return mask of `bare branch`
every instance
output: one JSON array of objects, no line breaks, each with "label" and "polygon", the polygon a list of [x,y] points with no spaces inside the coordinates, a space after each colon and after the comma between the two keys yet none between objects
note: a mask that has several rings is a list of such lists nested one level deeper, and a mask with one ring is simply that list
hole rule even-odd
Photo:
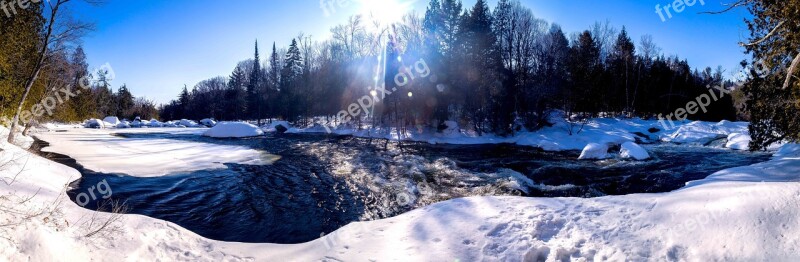
[{"label": "bare branch", "polygon": [[726,9],[719,11],[711,11],[701,12],[698,14],[720,14],[725,13],[735,8],[747,5],[750,1],[751,0],[741,0],[729,5]]},{"label": "bare branch", "polygon": [[800,53],[798,53],[798,54],[794,59],[787,71],[787,76],[783,86],[783,90],[789,87],[792,77],[794,72],[800,64]]},{"label": "bare branch", "polygon": [[784,21],[782,21],[772,29],[767,35],[760,39],[754,42],[750,43],[740,43],[740,45],[744,47],[757,45],[762,43],[776,34],[779,29],[784,25]]}]

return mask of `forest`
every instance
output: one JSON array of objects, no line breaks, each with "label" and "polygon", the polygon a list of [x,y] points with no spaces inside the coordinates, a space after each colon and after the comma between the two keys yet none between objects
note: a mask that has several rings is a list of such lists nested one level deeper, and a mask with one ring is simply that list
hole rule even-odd
[{"label": "forest", "polygon": [[[332,38],[318,41],[302,34],[291,40],[288,48],[276,48],[275,42],[265,60],[257,42],[253,58],[240,62],[228,77],[215,77],[201,82],[192,88],[185,87],[177,99],[161,107],[161,119],[197,119],[211,117],[221,120],[284,119],[302,126],[309,124],[313,117],[328,116],[322,124],[335,126],[344,121],[334,116],[378,85],[388,90],[397,89],[398,82],[405,84],[400,92],[395,92],[378,101],[374,110],[352,121],[381,127],[437,126],[444,121],[456,121],[463,127],[482,133],[510,134],[523,129],[534,130],[548,124],[547,117],[554,109],[564,111],[576,122],[599,116],[655,117],[659,114],[667,114],[715,86],[724,85],[729,88],[721,68],[693,69],[687,61],[675,56],[665,56],[650,35],[644,35],[635,42],[625,28],[617,29],[608,22],[599,22],[580,32],[568,34],[559,25],[537,18],[532,10],[515,0],[501,0],[492,11],[484,0],[465,8],[458,0],[432,0],[423,16],[412,13],[405,15],[401,23],[388,26],[357,16],[351,17],[347,23],[331,28]],[[693,115],[692,120],[737,120],[747,116],[737,113],[732,97],[728,96],[712,104],[707,112]],[[399,74],[409,71],[420,59],[430,66],[431,75],[423,79],[394,78]]]},{"label": "forest", "polygon": [[[265,53],[256,40],[252,58],[239,62],[229,75],[212,77],[191,87],[185,86],[175,100],[159,105],[142,97],[135,97],[124,84],[114,90],[105,71],[90,71],[81,45],[66,38],[47,43],[47,65],[32,86],[29,99],[23,99],[26,109],[53,93],[59,85],[76,86],[81,78],[88,76],[91,90],[64,103],[54,114],[35,118],[30,122],[59,121],[80,121],[112,115],[128,119],[137,117],[167,120],[214,118],[218,120],[249,120],[261,123],[276,119],[287,120],[298,126],[321,124],[333,127],[344,124],[361,127],[440,128],[445,121],[456,121],[460,127],[482,134],[510,135],[521,130],[535,130],[550,124],[548,118],[554,112],[563,112],[568,121],[579,125],[594,117],[624,117],[661,118],[721,85],[731,94],[707,106],[706,111],[686,116],[691,120],[751,120],[751,110],[759,107],[746,105],[751,94],[746,94],[721,67],[697,69],[677,55],[664,55],[651,36],[631,37],[624,26],[618,29],[608,21],[595,23],[582,32],[564,32],[558,24],[537,18],[532,10],[516,0],[500,0],[492,10],[484,0],[465,8],[459,0],[431,0],[423,14],[407,13],[400,23],[388,25],[358,15],[352,16],[343,24],[330,28],[330,39],[316,39],[301,33],[282,48],[275,41]],[[18,87],[28,72],[14,68],[32,68],[41,47],[42,32],[48,24],[38,4],[11,19],[3,17],[2,38],[11,40],[1,42],[0,114],[8,120],[25,91]],[[337,116],[360,98],[374,94],[376,90],[397,90],[376,101],[372,109],[346,121]],[[430,75],[413,79],[414,62],[424,61]],[[74,29],[76,39],[91,28]],[[752,29],[754,37],[772,28]],[[742,61],[742,71],[750,70],[747,61]],[[757,4],[750,11],[764,13]],[[769,138],[772,143],[787,136]]]}]

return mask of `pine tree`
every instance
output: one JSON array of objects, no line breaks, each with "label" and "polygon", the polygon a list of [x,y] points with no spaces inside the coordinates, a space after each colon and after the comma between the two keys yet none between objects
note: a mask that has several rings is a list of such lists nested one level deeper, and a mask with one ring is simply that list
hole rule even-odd
[{"label": "pine tree", "polygon": [[302,66],[303,60],[298,45],[297,40],[293,39],[284,60],[284,66],[281,73],[280,81],[281,90],[280,88],[281,105],[285,106],[284,113],[284,117],[289,121],[295,121],[300,107],[306,105],[298,104],[297,83],[298,77],[302,74],[303,64]]},{"label": "pine tree", "polygon": [[232,73],[229,79],[228,86],[225,95],[225,113],[223,119],[228,120],[242,120],[246,118],[246,109],[247,99],[245,86],[247,85],[247,74],[241,66],[237,66]]},{"label": "pine tree", "polygon": [[179,109],[177,113],[176,117],[181,119],[185,118],[189,118],[190,112],[190,107],[191,97],[187,86],[185,85],[180,95],[179,96],[178,103]]},{"label": "pine tree", "polygon": [[121,118],[125,118],[131,120],[137,116],[129,115],[134,105],[134,98],[128,89],[126,85],[120,87],[115,96],[116,100],[116,106],[117,106],[115,115],[119,116]]},{"label": "pine tree", "polygon": [[258,48],[258,43],[256,40],[255,46],[254,63],[250,73],[249,82],[247,85],[247,108],[249,117],[258,119],[259,126],[264,114],[263,114],[261,105],[263,102],[261,98],[261,88],[263,84],[263,77]]},{"label": "pine tree", "polygon": [[[623,111],[628,112],[632,111],[631,104],[632,97],[631,84],[631,75],[635,62],[635,46],[629,37],[625,28],[623,27],[616,40],[608,60],[610,64],[610,68],[613,80],[613,88],[610,93],[614,95],[615,100],[621,100],[613,104],[613,111]],[[621,101],[624,96],[625,100]]]}]

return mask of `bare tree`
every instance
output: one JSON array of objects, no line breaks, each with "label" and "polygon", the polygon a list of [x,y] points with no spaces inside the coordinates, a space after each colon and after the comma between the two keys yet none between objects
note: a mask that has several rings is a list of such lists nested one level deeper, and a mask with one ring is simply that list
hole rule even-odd
[{"label": "bare tree", "polygon": [[[37,80],[50,54],[64,47],[63,43],[76,39],[92,27],[90,24],[77,22],[64,16],[64,12],[60,11],[65,7],[63,6],[73,0],[51,0],[46,3],[49,9],[46,26],[38,54],[36,62],[30,74],[25,80],[25,90],[17,108],[11,124],[8,139],[9,144],[14,142],[14,136],[22,109],[34,84]],[[91,4],[99,4],[101,1],[91,0],[85,0]]]}]

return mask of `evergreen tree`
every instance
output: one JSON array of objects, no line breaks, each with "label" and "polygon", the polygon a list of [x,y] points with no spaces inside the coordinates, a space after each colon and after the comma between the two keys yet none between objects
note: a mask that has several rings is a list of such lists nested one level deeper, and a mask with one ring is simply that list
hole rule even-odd
[{"label": "evergreen tree", "polygon": [[178,103],[178,109],[175,116],[175,119],[178,119],[189,118],[189,114],[191,98],[187,86],[185,85],[182,91],[179,96]]},{"label": "evergreen tree", "polygon": [[222,119],[227,120],[241,120],[246,119],[247,115],[246,114],[247,94],[245,86],[247,85],[247,74],[241,66],[237,66],[232,73],[229,79],[228,88],[225,93],[225,112],[223,115]]},{"label": "evergreen tree", "polygon": [[280,79],[281,83],[280,96],[281,104],[285,107],[283,116],[289,121],[295,121],[300,106],[305,106],[298,103],[297,84],[298,77],[302,74],[303,62],[298,44],[296,39],[293,39],[284,60],[284,66],[282,70]]},{"label": "evergreen tree", "polygon": [[795,1],[746,0],[741,2],[747,5],[750,12],[754,15],[747,23],[750,30],[750,42],[744,45],[757,63],[749,70],[754,78],[745,85],[744,90],[745,95],[748,99],[746,106],[751,119],[750,133],[753,139],[750,146],[752,150],[763,149],[772,144],[783,141],[795,142],[800,141],[800,110],[800,81],[797,80],[800,75],[800,55],[797,50],[800,45],[800,17],[797,12],[800,8],[800,1]]},{"label": "evergreen tree", "polygon": [[116,102],[116,106],[117,106],[115,115],[119,116],[121,118],[125,118],[131,120],[137,116],[130,115],[132,109],[134,105],[134,98],[128,89],[126,85],[120,87],[115,96]]},{"label": "evergreen tree", "polygon": [[260,63],[260,58],[258,48],[258,43],[256,40],[255,46],[254,63],[250,73],[249,81],[247,87],[247,108],[249,117],[252,118],[258,119],[259,125],[264,115],[261,109],[262,109],[261,104],[263,103],[262,99],[261,88],[263,84],[263,78],[262,69]]},{"label": "evergreen tree", "polygon": [[631,80],[631,76],[635,62],[635,45],[629,37],[624,26],[619,34],[608,59],[613,80],[612,79],[613,86],[609,93],[616,99],[612,104],[612,111],[623,111],[628,112],[632,111],[631,104],[632,99]]}]

